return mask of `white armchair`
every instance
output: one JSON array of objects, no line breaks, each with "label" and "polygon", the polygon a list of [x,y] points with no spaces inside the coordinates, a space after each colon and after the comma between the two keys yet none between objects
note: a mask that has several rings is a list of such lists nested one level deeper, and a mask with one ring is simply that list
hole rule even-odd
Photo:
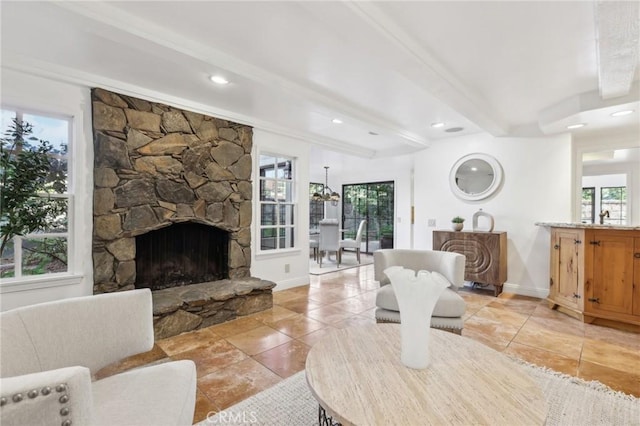
[{"label": "white armchair", "polygon": [[374,252],[374,279],[380,282],[380,288],[377,293],[375,315],[377,322],[400,322],[400,315],[398,303],[388,277],[384,274],[384,270],[392,266],[399,266],[416,271],[425,270],[432,272],[437,272],[444,276],[451,284],[440,296],[432,314],[431,327],[444,329],[461,335],[464,323],[462,319],[466,309],[466,304],[458,292],[458,288],[464,284],[465,256],[461,254],[450,252],[426,250],[394,249],[383,249]]},{"label": "white armchair", "polygon": [[356,253],[357,262],[360,263],[361,261],[360,250],[361,252],[361,242],[365,227],[366,227],[366,220],[362,220],[359,225],[355,239],[345,239],[340,241],[340,258],[342,255],[342,253],[345,248],[351,249],[355,249]]},{"label": "white armchair", "polygon": [[191,361],[177,361],[136,369],[92,382],[91,375],[100,369],[125,357],[151,350],[154,345],[151,291],[144,289],[67,299],[14,309],[0,314],[0,394],[0,424],[5,425],[192,425],[195,405],[196,379],[195,364]]}]

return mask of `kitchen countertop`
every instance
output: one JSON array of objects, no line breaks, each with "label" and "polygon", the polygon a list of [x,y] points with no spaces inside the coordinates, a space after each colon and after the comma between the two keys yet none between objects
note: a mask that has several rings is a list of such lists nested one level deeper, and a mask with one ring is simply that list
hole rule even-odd
[{"label": "kitchen countertop", "polygon": [[536,226],[563,228],[588,229],[595,229],[618,230],[640,230],[640,226],[632,225],[622,225],[600,224],[593,224],[570,222],[535,222]]}]

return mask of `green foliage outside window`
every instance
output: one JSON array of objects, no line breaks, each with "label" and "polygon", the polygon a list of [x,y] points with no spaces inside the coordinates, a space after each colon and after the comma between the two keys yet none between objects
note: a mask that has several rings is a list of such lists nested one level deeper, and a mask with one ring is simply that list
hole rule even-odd
[{"label": "green foliage outside window", "polygon": [[[66,232],[68,226],[67,221],[68,199],[53,197],[47,194],[58,194],[67,191],[65,152],[56,152],[50,143],[31,136],[34,128],[29,123],[13,119],[0,141],[0,251],[4,263],[15,254],[13,240],[17,236],[23,236],[39,232],[47,233]],[[23,268],[22,273],[28,275],[66,270],[67,258],[67,237],[60,238],[33,238],[25,239],[22,245]],[[3,277],[13,276],[15,271],[3,271]],[[62,149],[66,152],[66,144]]]},{"label": "green foliage outside window", "polygon": [[604,219],[604,223],[621,224],[626,223],[627,199],[627,187],[601,187],[600,193],[601,195],[601,211],[609,211],[609,216]]}]

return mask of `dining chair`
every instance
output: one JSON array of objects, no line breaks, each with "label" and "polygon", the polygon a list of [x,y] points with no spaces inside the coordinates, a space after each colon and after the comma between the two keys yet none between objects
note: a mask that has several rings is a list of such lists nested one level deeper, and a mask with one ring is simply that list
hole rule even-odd
[{"label": "dining chair", "polygon": [[319,240],[318,242],[317,236],[313,236],[317,238],[312,239],[309,240],[309,246],[313,251],[313,259],[317,261],[318,256]]},{"label": "dining chair", "polygon": [[324,219],[319,222],[320,229],[319,244],[319,251],[318,262],[321,268],[322,266],[322,262],[325,252],[330,254],[332,252],[336,252],[336,259],[338,267],[340,266],[340,247],[339,224],[337,219]]},{"label": "dining chair", "polygon": [[361,258],[360,254],[361,250],[361,242],[365,227],[366,227],[367,220],[362,220],[359,225],[356,235],[355,239],[344,239],[339,242],[340,248],[340,257],[342,257],[342,253],[345,248],[351,249],[355,249],[358,264],[362,263],[361,262]]}]

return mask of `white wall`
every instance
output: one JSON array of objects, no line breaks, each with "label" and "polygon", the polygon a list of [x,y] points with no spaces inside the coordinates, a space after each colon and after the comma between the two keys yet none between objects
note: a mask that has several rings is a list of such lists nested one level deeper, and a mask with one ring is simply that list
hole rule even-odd
[{"label": "white wall", "polygon": [[30,304],[83,295],[93,294],[93,286],[91,250],[92,227],[93,149],[92,141],[90,92],[87,87],[57,82],[52,80],[32,76],[3,68],[1,78],[1,99],[3,107],[23,108],[42,113],[62,114],[73,117],[73,145],[71,149],[72,161],[78,166],[73,169],[75,173],[75,209],[71,212],[75,221],[75,233],[69,236],[69,242],[72,249],[69,266],[70,275],[60,278],[52,279],[46,276],[38,276],[15,285],[5,280],[0,285],[0,311]]},{"label": "white wall", "polygon": [[[415,155],[415,248],[432,249],[432,230],[437,229],[451,229],[450,219],[458,215],[465,218],[465,230],[470,230],[472,216],[479,208],[495,217],[495,231],[506,231],[508,239],[508,278],[503,291],[546,298],[549,281],[549,229],[533,225],[537,221],[571,222],[572,147],[570,135],[542,138],[495,138],[485,134],[477,134],[434,142],[430,148]],[[504,174],[503,184],[496,194],[487,199],[479,201],[463,201],[454,196],[449,187],[449,174],[452,166],[460,157],[472,153],[484,153],[495,157],[502,166]],[[436,219],[436,228],[427,226],[429,218]]]},{"label": "white wall", "polygon": [[[252,256],[251,275],[259,278],[273,281],[277,283],[275,291],[281,290],[309,283],[309,165],[309,146],[306,142],[254,128],[253,139],[253,158],[254,164],[252,178],[254,186],[252,234]],[[297,184],[295,190],[297,203],[296,248],[278,253],[258,253],[259,243],[259,204],[257,164],[261,152],[284,155],[295,159],[295,180]],[[290,272],[284,272],[287,264]]]}]

